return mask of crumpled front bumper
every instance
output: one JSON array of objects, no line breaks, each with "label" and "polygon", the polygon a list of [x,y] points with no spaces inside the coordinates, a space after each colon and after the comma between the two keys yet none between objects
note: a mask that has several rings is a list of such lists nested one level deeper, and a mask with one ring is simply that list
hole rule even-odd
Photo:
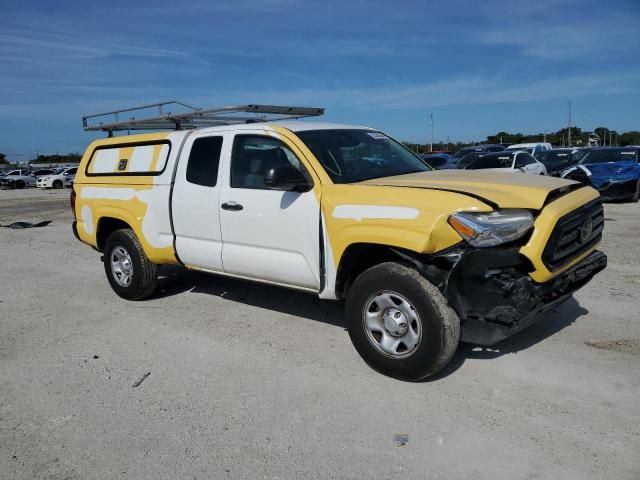
[{"label": "crumpled front bumper", "polygon": [[603,183],[599,186],[597,188],[603,200],[622,200],[630,198],[634,196],[638,189],[638,179],[632,179],[625,181],[611,181]]},{"label": "crumpled front bumper", "polygon": [[485,346],[490,346],[520,331],[541,319],[544,313],[566,300],[577,290],[590,281],[593,276],[605,268],[607,263],[607,256],[599,251],[595,251],[563,273],[544,283],[538,283],[532,280],[526,272],[530,267],[527,260],[515,249],[480,249],[464,253],[451,272],[442,289],[461,319],[462,341]]}]

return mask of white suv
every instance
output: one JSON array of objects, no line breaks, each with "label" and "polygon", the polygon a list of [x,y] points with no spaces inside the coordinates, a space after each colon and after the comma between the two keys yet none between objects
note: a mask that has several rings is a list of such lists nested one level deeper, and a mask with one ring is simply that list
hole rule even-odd
[{"label": "white suv", "polygon": [[70,185],[74,178],[77,171],[77,167],[69,167],[71,168],[61,169],[57,170],[54,174],[38,178],[37,183],[37,188],[49,188],[58,189],[62,188],[67,185],[71,186]]}]

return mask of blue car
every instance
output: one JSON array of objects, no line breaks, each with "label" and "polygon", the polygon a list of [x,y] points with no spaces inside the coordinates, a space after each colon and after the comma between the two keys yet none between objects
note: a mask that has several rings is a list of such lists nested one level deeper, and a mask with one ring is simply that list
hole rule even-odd
[{"label": "blue car", "polygon": [[563,171],[561,177],[579,181],[592,186],[598,190],[604,200],[628,200],[636,203],[640,198],[640,166],[639,162],[640,148],[636,147],[605,147],[591,149],[576,165]]}]

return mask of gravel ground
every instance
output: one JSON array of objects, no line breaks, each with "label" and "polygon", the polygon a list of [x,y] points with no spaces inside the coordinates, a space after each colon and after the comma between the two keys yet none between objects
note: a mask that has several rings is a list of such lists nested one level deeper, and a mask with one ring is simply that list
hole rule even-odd
[{"label": "gravel ground", "polygon": [[639,204],[606,205],[607,228],[602,248],[609,256],[609,267],[547,319],[489,350],[462,345],[449,367],[430,382],[413,384],[396,381],[372,372],[356,354],[344,329],[341,305],[323,302],[309,295],[171,268],[163,268],[160,292],[151,300],[133,303],[119,299],[108,286],[98,254],[74,239],[70,228],[69,191],[0,191],[0,222],[54,220],[48,227],[20,230],[0,228],[0,479],[400,478],[553,479],[640,479],[640,332],[638,292],[640,285]]}]

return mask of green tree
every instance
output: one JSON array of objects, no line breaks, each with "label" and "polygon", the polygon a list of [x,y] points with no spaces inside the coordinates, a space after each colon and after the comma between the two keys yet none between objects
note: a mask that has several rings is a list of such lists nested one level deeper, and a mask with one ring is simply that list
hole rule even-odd
[{"label": "green tree", "polygon": [[6,164],[8,163],[6,159],[6,155],[4,153],[0,153],[0,164]]}]

